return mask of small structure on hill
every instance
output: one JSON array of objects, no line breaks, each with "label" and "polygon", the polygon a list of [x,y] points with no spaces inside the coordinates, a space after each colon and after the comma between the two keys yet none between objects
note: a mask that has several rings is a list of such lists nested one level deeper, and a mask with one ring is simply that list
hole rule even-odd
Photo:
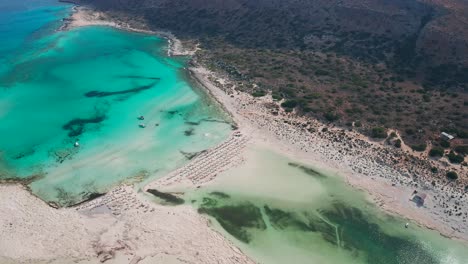
[{"label": "small structure on hill", "polygon": [[440,136],[442,139],[449,141],[454,139],[454,136],[451,135],[445,132],[442,132]]},{"label": "small structure on hill", "polygon": [[423,206],[426,198],[428,196],[424,193],[417,193],[413,196],[412,201],[414,202],[419,206]]}]

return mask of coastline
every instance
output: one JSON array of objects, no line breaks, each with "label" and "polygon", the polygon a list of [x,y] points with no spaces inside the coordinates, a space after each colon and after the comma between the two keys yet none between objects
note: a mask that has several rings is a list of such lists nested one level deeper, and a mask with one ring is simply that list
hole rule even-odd
[{"label": "coastline", "polygon": [[129,23],[121,21],[116,21],[112,19],[105,13],[95,11],[87,7],[79,6],[72,6],[72,12],[69,18],[63,19],[63,25],[57,30],[64,31],[76,28],[90,26],[106,26],[115,28],[126,31],[160,36],[168,41],[168,45],[167,56],[193,56],[198,49],[198,45],[196,45],[191,49],[184,48],[183,43],[170,32],[164,31],[156,31],[148,29],[145,25],[134,26]]},{"label": "coastline", "polygon": [[[182,205],[175,207],[159,205],[135,190],[132,186],[118,186],[102,197],[73,208],[54,209],[46,205],[38,198],[31,195],[21,185],[0,185],[0,198],[9,202],[0,204],[0,221],[3,230],[0,245],[2,251],[0,262],[25,263],[63,263],[66,259],[70,263],[101,263],[109,260],[113,263],[137,263],[142,260],[159,262],[170,260],[176,263],[219,263],[221,259],[227,263],[254,263],[220,234],[210,229],[208,220],[203,218],[189,205]],[[23,245],[31,245],[31,248]]]},{"label": "coastline", "polygon": [[[162,206],[148,201],[149,197],[129,186],[117,187],[104,196],[72,208],[64,209],[52,209],[18,185],[2,185],[0,187],[3,200],[14,198],[10,203],[0,205],[0,215],[7,218],[1,220],[9,226],[8,233],[11,237],[8,244],[2,244],[0,248],[7,248],[7,257],[20,261],[57,259],[56,253],[80,262],[90,261],[103,262],[110,259],[115,263],[137,263],[141,260],[165,261],[180,255],[180,262],[187,261],[209,263],[217,263],[222,258],[227,263],[254,263],[221,234],[210,228],[209,220],[200,215],[189,205],[174,207]],[[373,202],[387,212],[411,219],[423,226],[433,229],[450,238],[468,241],[468,227],[454,218],[446,217],[442,208],[428,208],[437,204],[429,198],[427,208],[418,208],[408,199],[414,189],[422,190],[419,180],[416,188],[412,175],[381,163],[386,156],[378,156],[385,148],[380,142],[373,142],[358,134],[292,115],[280,111],[279,115],[273,115],[267,106],[278,105],[269,95],[261,98],[256,98],[236,90],[228,78],[205,68],[201,63],[193,61],[189,70],[192,77],[205,88],[213,99],[219,102],[238,126],[238,130],[222,144],[199,155],[185,166],[162,178],[148,184],[143,190],[150,188],[169,188],[174,185],[194,188],[211,182],[218,174],[243,162],[246,146],[264,146],[301,162],[313,164],[324,170],[339,174],[351,185],[368,193]],[[169,40],[168,56],[193,56],[198,48],[186,50],[178,39],[170,33],[134,28],[128,24],[109,21],[104,17],[97,19],[93,10],[77,6],[72,16],[60,30],[93,25],[109,26],[124,30],[159,35]],[[11,246],[18,245],[23,240],[46,241],[41,250],[18,252]],[[424,191],[431,197],[444,194],[429,189]],[[14,216],[18,223],[8,223],[7,216]],[[351,145],[353,150],[343,154],[343,150]],[[58,226],[54,225],[59,218],[65,224]],[[163,239],[156,242],[151,233]],[[329,129],[325,132],[319,132],[325,127]],[[197,173],[187,173],[195,168]],[[29,212],[28,208],[34,208],[35,212]],[[316,132],[307,132],[312,127]],[[462,211],[466,212],[468,208],[464,207]],[[446,189],[447,194],[453,190]],[[202,161],[208,161],[208,166]]]},{"label": "coastline", "polygon": [[[229,240],[210,227],[210,220],[202,217],[191,205],[165,206],[152,201],[156,198],[149,194],[143,193],[134,184],[117,186],[102,196],[75,206],[63,208],[49,204],[32,194],[25,182],[1,182],[0,224],[2,232],[0,263],[101,263],[105,262],[118,263],[160,262],[181,263],[231,263],[250,264],[255,263]],[[188,56],[192,51],[183,49],[181,42],[169,33],[136,29],[126,24],[104,20],[105,16],[82,7],[73,7],[71,18],[64,19],[64,25],[57,30],[70,30],[75,27],[95,26],[109,26],[122,30],[157,35],[167,39],[170,44],[168,48],[168,56]]]},{"label": "coastline", "polygon": [[[341,139],[345,138],[347,133],[338,128],[331,128],[315,120],[312,126],[317,132],[325,127],[329,128],[326,133],[310,133],[302,126],[308,122],[300,117],[293,117],[286,114],[274,116],[263,105],[268,105],[274,103],[271,97],[255,98],[245,93],[224,89],[213,84],[227,83],[226,78],[208,70],[202,66],[198,65],[190,69],[195,77],[234,115],[234,119],[239,125],[241,132],[251,138],[251,144],[266,147],[291,158],[306,163],[313,164],[323,170],[344,177],[347,183],[357,189],[365,191],[372,202],[388,213],[412,220],[422,226],[438,231],[441,235],[466,242],[468,241],[468,229],[463,219],[446,215],[441,207],[433,208],[437,203],[429,198],[424,207],[420,208],[410,200],[413,190],[423,191],[431,197],[444,194],[450,200],[453,190],[436,191],[414,186],[413,180],[396,169],[376,162],[385,147],[376,143],[364,140],[362,135],[352,132],[348,135],[350,142]],[[342,148],[350,148],[348,143],[352,143],[355,149],[362,148],[346,153]],[[468,208],[464,208],[460,210],[465,212]],[[367,168],[366,172],[360,168]],[[464,206],[462,201],[459,206]]]}]

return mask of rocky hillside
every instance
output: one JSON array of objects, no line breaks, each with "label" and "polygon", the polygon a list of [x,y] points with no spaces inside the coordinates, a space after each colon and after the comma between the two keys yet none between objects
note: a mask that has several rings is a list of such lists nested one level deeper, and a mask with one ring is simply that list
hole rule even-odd
[{"label": "rocky hillside", "polygon": [[222,37],[231,44],[241,47],[251,48],[306,49],[329,51],[376,63],[382,61],[389,63],[398,71],[412,77],[418,76],[422,73],[437,76],[430,78],[425,76],[426,85],[455,89],[467,89],[462,85],[468,81],[464,72],[468,71],[468,3],[463,0],[452,0],[448,1],[436,0],[355,0],[351,1],[333,0],[261,0],[257,1],[243,0],[79,0],[79,2],[91,4],[101,9],[124,12],[136,16],[142,17],[156,27],[170,30],[180,35],[195,37]]},{"label": "rocky hillside", "polygon": [[370,130],[374,127],[398,128],[405,140],[416,144],[437,136],[440,131],[448,131],[466,137],[468,129],[468,0],[243,0],[75,0],[131,21],[142,21],[154,28],[170,30],[179,37],[199,40],[205,52],[199,55],[207,64],[222,70],[245,83],[244,89],[258,96],[270,90],[278,100],[284,99],[291,103],[284,105],[290,110],[341,124],[360,124]]}]

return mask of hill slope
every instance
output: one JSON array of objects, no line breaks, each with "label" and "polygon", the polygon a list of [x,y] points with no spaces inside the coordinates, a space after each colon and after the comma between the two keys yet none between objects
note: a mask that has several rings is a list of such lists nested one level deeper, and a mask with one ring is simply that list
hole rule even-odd
[{"label": "hill slope", "polygon": [[401,130],[406,140],[417,143],[435,136],[442,130],[465,135],[468,128],[468,2],[463,0],[298,0],[80,0],[76,2],[90,5],[131,21],[143,21],[156,29],[168,29],[183,38],[200,40],[205,52],[199,55],[208,64],[223,70],[241,81],[245,82],[244,89],[260,95],[266,90],[271,90],[278,99],[282,98],[293,101],[294,109],[305,114],[344,124],[355,122],[361,123],[369,129],[375,126],[393,127]]}]

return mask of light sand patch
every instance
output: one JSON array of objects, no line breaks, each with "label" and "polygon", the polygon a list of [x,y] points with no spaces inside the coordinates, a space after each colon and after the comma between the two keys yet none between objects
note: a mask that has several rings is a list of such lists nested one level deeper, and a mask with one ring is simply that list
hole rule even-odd
[{"label": "light sand patch", "polygon": [[74,263],[95,263],[110,260],[109,263],[130,263],[133,258],[135,263],[150,263],[149,260],[170,260],[174,263],[253,263],[221,235],[209,228],[207,220],[203,219],[191,206],[164,207],[151,202],[137,194],[131,186],[119,187],[102,197],[75,208],[53,209],[18,185],[0,185],[0,219],[2,234],[0,245],[2,260],[18,263],[67,263],[67,259]]}]

